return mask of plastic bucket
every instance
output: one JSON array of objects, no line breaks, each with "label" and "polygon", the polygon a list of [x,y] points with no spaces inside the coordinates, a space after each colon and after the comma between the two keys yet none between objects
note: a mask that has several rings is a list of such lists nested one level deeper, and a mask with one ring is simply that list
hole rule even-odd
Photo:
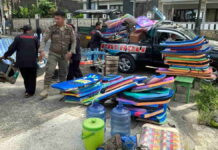
[{"label": "plastic bucket", "polygon": [[98,118],[88,118],[90,119],[86,119],[83,123],[82,138],[82,139],[86,150],[96,150],[97,147],[101,146],[104,142],[104,127],[105,125],[103,120]]}]

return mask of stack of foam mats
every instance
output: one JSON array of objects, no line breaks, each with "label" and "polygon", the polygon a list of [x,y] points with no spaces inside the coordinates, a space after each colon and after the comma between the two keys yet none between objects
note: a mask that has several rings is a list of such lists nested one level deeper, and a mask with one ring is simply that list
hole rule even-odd
[{"label": "stack of foam mats", "polygon": [[146,82],[138,84],[129,92],[124,92],[118,95],[117,101],[122,102],[126,107],[126,108],[130,110],[132,116],[151,121],[160,124],[166,123],[165,122],[167,118],[167,110],[168,104],[173,96],[174,94],[174,90],[164,87],[167,85],[174,82],[174,78],[172,77],[167,77],[164,74],[159,76],[154,76],[144,81]]},{"label": "stack of foam mats", "polygon": [[157,72],[170,75],[178,75],[194,77],[208,79],[212,79],[216,78],[211,67],[209,65],[210,60],[209,59],[206,55],[206,51],[207,52],[212,48],[206,46],[207,42],[204,37],[197,37],[192,40],[186,41],[178,41],[161,43],[162,46],[166,47],[166,48],[162,53],[165,58],[165,64],[169,65],[169,68],[158,68]]},{"label": "stack of foam mats", "polygon": [[96,101],[100,101],[105,100],[117,94],[130,89],[134,87],[139,83],[140,83],[146,79],[146,77],[142,76],[136,76],[120,77],[116,75],[114,75],[114,79],[105,83],[104,81],[101,92],[97,95],[93,97],[91,97],[87,99],[83,100],[83,103],[90,103],[94,100]]},{"label": "stack of foam mats", "polygon": [[104,33],[103,34],[105,38],[110,38],[110,40],[120,42],[124,42],[128,40],[127,37],[128,39],[128,30],[129,30],[126,25],[128,24],[128,25],[132,27],[136,24],[136,18],[129,14],[125,14],[125,15],[119,18],[111,20],[106,21],[105,23],[107,26],[106,32]]},{"label": "stack of foam mats", "polygon": [[155,20],[151,20],[144,16],[139,16],[137,19],[137,23],[135,27],[136,31],[135,32],[147,31],[157,22]]},{"label": "stack of foam mats", "polygon": [[84,104],[90,104],[93,100],[98,101],[106,99],[114,95],[124,91],[131,88],[135,86],[142,81],[146,79],[146,77],[139,77],[135,76],[123,77],[119,75],[109,75],[105,77],[95,74],[88,74],[87,76],[77,79],[54,84],[53,83],[52,87],[60,90],[63,94],[65,96],[64,99],[65,102],[73,103],[77,102]]},{"label": "stack of foam mats", "polygon": [[52,85],[52,87],[62,91],[63,95],[65,95],[64,100],[67,102],[81,102],[85,99],[93,97],[99,93],[102,87],[102,82],[101,84],[102,76],[94,74],[88,74],[87,76],[73,80],[57,83]]},{"label": "stack of foam mats", "polygon": [[136,20],[134,16],[133,18],[133,16],[129,14],[125,14],[125,15],[119,18],[111,20],[106,21],[105,23],[109,29],[114,28],[118,26],[123,24],[124,22],[128,22],[130,24],[134,24],[135,25],[136,24]]}]

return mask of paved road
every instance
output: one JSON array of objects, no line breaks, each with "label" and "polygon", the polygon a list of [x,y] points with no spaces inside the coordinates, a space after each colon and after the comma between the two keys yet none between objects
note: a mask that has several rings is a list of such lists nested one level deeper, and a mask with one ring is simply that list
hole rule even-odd
[{"label": "paved road", "polygon": [[[80,137],[81,131],[81,123],[84,118],[86,107],[81,105],[64,103],[58,100],[62,97],[58,91],[50,90],[50,96],[43,101],[40,101],[38,96],[37,96],[42,89],[43,85],[43,75],[37,79],[37,90],[36,95],[32,98],[26,99],[22,98],[24,94],[23,81],[21,77],[19,77],[18,81],[13,85],[6,83],[0,83],[0,150],[60,150],[61,148],[65,150],[82,150]],[[215,135],[218,135],[218,131],[204,126],[199,126],[196,124],[191,124],[184,120],[184,115],[187,115],[194,111],[194,105],[175,102],[171,102],[171,112],[168,116],[168,123],[176,125],[183,135],[186,144],[189,143],[187,150],[193,149],[194,145],[206,145],[205,150],[209,149],[213,150],[216,145],[216,139]],[[132,121],[132,133],[135,134],[140,132],[140,128],[143,123],[135,121]],[[135,73],[135,74],[148,75],[154,74],[154,70],[144,69]],[[86,67],[82,68],[84,74],[92,72]],[[184,100],[184,94],[180,93],[181,97],[178,97],[178,101]],[[108,132],[110,127],[109,122],[109,114],[108,112],[107,121]],[[192,116],[190,120],[197,120]],[[203,135],[208,135],[206,140]],[[112,108],[109,106],[108,111]]]}]

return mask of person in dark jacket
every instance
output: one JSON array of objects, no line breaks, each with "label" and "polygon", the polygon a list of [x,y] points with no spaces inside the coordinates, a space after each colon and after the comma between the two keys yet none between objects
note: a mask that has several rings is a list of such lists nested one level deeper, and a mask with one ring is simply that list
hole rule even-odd
[{"label": "person in dark jacket", "polygon": [[42,29],[39,27],[37,27],[36,30],[37,39],[40,41],[41,41],[42,35]]},{"label": "person in dark jacket", "polygon": [[91,40],[89,44],[89,47],[93,50],[97,48],[99,48],[100,50],[101,44],[102,41],[108,42],[109,40],[106,38],[104,38],[101,32],[102,26],[101,22],[97,22],[95,28],[91,33]]},{"label": "person in dark jacket", "polygon": [[22,29],[24,34],[16,36],[13,43],[10,45],[8,50],[1,59],[4,59],[10,56],[15,52],[16,52],[16,61],[15,66],[18,67],[24,80],[25,89],[26,89],[25,93],[25,97],[27,98],[33,96],[35,93],[36,86],[37,70],[37,63],[38,53],[39,43],[36,37],[33,35],[32,28],[31,26],[25,25]]},{"label": "person in dark jacket", "polygon": [[[79,78],[83,76],[79,66],[80,64],[81,59],[80,44],[80,38],[78,34],[76,32],[76,53],[74,54],[72,54],[71,60],[69,66],[68,74],[67,76],[67,80],[72,80],[76,78]],[[72,24],[68,24],[71,25],[74,31],[75,31],[75,26]],[[69,48],[70,50],[70,47]]]}]

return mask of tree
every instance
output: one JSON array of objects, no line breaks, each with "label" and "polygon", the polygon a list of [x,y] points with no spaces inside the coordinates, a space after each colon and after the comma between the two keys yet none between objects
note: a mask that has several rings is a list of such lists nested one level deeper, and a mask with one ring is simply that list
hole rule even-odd
[{"label": "tree", "polygon": [[16,18],[27,18],[31,17],[31,18],[35,16],[35,14],[40,14],[41,17],[49,17],[56,11],[56,7],[54,2],[52,2],[49,0],[38,0],[36,5],[34,4],[33,4],[29,7],[24,7],[20,6],[18,9],[13,11],[13,16]]}]

